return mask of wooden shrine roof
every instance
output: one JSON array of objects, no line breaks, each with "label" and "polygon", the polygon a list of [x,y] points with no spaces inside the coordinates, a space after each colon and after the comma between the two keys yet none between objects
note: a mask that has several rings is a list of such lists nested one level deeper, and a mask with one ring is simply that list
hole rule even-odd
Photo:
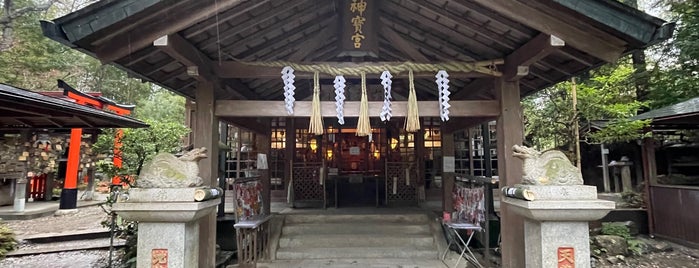
[{"label": "wooden shrine roof", "polygon": [[18,88],[3,84],[0,84],[0,129],[59,129],[82,128],[136,128],[147,127],[148,125],[138,120],[78,104],[61,98],[57,98]]},{"label": "wooden shrine roof", "polygon": [[676,104],[652,110],[642,114],[640,114],[631,118],[633,120],[639,120],[652,119],[651,124],[654,128],[670,129],[674,128],[681,129],[695,129],[699,128],[699,96]]},{"label": "wooden shrine roof", "polygon": [[[216,99],[283,100],[283,87],[278,68],[262,74],[240,65],[238,61],[345,62],[401,62],[488,61],[500,59],[504,62],[490,67],[510,76],[520,64],[529,66],[528,73],[520,79],[522,95],[527,95],[600,65],[617,59],[622,55],[669,38],[675,26],[612,0],[395,0],[367,1],[378,6],[377,24],[378,52],[376,57],[353,58],[342,53],[338,46],[340,31],[339,1],[318,0],[258,1],[224,0],[104,0],[55,20],[41,22],[46,36],[126,70],[136,77],[158,84],[193,99],[198,78],[214,79],[217,86]],[[493,99],[493,78],[477,74],[453,75],[450,79],[453,99]],[[434,76],[415,79],[418,100],[437,100]],[[312,89],[312,81],[297,77],[297,100],[309,99]],[[405,100],[408,95],[406,78],[394,78],[394,95],[397,100]],[[168,34],[168,46],[154,46],[154,40]],[[369,96],[370,100],[381,100],[380,85],[370,88],[377,93]],[[561,47],[551,47],[551,34],[566,43]],[[198,66],[198,77],[188,74],[188,66]],[[325,78],[320,82],[327,86],[332,85],[332,79]],[[369,83],[378,85],[378,77],[369,77]],[[357,84],[356,78],[349,83]]]}]

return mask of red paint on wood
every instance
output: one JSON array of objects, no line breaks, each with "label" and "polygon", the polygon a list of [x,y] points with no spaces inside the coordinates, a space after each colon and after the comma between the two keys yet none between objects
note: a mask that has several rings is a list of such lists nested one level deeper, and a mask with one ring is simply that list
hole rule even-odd
[{"label": "red paint on wood", "polygon": [[68,154],[68,158],[66,170],[66,175],[64,183],[64,189],[76,189],[77,185],[78,177],[78,173],[80,158],[80,149],[82,138],[82,129],[78,128],[75,128],[71,130],[70,144]]}]

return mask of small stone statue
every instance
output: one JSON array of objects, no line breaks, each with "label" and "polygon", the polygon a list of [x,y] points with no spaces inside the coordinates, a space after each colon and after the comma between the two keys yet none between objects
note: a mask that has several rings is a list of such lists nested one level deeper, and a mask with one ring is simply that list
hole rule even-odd
[{"label": "small stone statue", "polygon": [[200,148],[196,148],[184,154],[178,158],[171,154],[167,153],[161,153],[156,155],[149,163],[145,164],[136,182],[136,187],[143,188],[178,188],[195,187],[199,186],[204,182],[199,176],[198,161],[207,157],[206,153],[207,149],[204,147]]},{"label": "small stone statue", "polygon": [[542,153],[526,146],[513,145],[513,156],[523,160],[523,184],[538,185],[583,185],[582,175],[579,169],[573,165],[566,156],[562,152],[554,150],[546,151]]}]

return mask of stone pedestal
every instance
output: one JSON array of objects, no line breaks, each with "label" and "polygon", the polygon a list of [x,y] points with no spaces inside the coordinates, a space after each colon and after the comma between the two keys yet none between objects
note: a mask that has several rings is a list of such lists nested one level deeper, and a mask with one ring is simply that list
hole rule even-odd
[{"label": "stone pedestal", "polygon": [[13,204],[13,208],[15,212],[24,212],[25,208],[26,192],[28,180],[26,178],[22,178],[17,180],[16,179],[15,186],[14,197],[15,199]]},{"label": "stone pedestal", "polygon": [[569,186],[548,186],[516,185],[532,191],[535,195],[535,201],[528,201],[504,197],[503,203],[509,210],[525,217],[524,230],[526,261],[526,267],[564,267],[568,264],[572,264],[577,268],[590,268],[589,227],[587,222],[603,218],[611,210],[615,208],[614,202],[597,199],[596,187],[583,185]]},{"label": "stone pedestal", "polygon": [[199,262],[199,224],[198,219],[215,212],[216,206],[220,203],[220,199],[214,199],[202,202],[193,202],[195,188],[148,189],[130,188],[128,195],[128,199],[114,204],[113,209],[117,214],[127,220],[139,221],[138,228],[138,238],[137,267],[165,267],[174,268],[197,267]]}]

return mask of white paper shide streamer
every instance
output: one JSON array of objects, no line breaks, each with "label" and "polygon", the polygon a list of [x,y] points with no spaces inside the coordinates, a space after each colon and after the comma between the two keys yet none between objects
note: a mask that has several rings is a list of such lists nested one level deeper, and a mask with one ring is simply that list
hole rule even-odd
[{"label": "white paper shide streamer", "polygon": [[448,89],[449,89],[449,81],[448,77],[449,77],[448,73],[444,70],[439,70],[436,76],[436,81],[438,89],[439,98],[440,116],[442,121],[449,121],[449,110],[450,106],[449,102],[450,98],[449,97],[450,93]]},{"label": "white paper shide streamer", "polygon": [[294,70],[291,66],[286,66],[281,71],[282,75],[282,79],[284,84],[285,107],[288,114],[291,115],[294,113],[293,109],[295,100],[294,96],[295,92],[294,79],[295,79]]},{"label": "white paper shide streamer", "polygon": [[344,125],[345,121],[344,120],[344,114],[343,110],[345,97],[345,86],[346,79],[342,76],[336,76],[334,82],[335,93],[336,107],[338,122],[340,125]]},{"label": "white paper shide streamer", "polygon": [[389,71],[384,71],[380,77],[382,80],[381,84],[383,85],[384,89],[384,102],[380,116],[381,121],[389,121],[392,116],[391,100],[392,98],[391,94],[392,76]]}]

